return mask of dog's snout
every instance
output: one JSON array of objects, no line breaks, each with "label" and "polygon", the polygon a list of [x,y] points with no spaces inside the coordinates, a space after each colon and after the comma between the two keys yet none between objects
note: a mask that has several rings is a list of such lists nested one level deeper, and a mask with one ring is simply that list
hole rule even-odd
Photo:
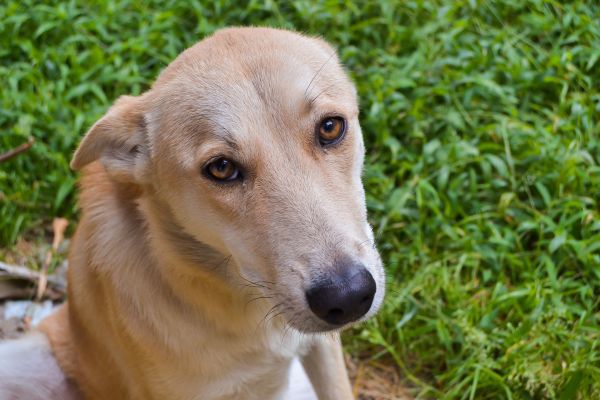
[{"label": "dog's snout", "polygon": [[376,284],[374,279],[370,272],[361,264],[352,264],[333,276],[311,287],[306,293],[308,304],[313,313],[326,322],[333,325],[343,325],[357,320],[367,313],[371,307],[376,290]]}]

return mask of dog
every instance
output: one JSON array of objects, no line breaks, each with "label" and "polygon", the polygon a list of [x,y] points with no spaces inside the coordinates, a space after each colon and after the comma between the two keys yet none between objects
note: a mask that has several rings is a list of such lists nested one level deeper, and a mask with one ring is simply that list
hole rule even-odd
[{"label": "dog", "polygon": [[44,321],[29,337],[0,345],[0,399],[287,399],[345,400],[353,398],[338,333],[344,328],[373,316],[383,302],[385,287],[384,271],[367,218],[364,190],[361,181],[364,152],[356,90],[340,64],[333,48],[323,40],[288,31],[268,28],[231,28],[221,30],[184,51],[161,73],[150,89],[139,96],[121,96],[102,118],[91,127],[72,158],[71,167],[81,173],[79,206],[83,213],[69,252],[68,301]]}]

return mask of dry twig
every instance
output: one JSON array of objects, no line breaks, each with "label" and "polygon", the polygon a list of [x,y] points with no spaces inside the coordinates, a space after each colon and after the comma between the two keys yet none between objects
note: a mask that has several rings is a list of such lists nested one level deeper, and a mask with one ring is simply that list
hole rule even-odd
[{"label": "dry twig", "polygon": [[0,163],[6,161],[27,150],[32,147],[35,141],[33,137],[30,137],[27,142],[20,145],[15,148],[8,151],[4,153],[0,154]]},{"label": "dry twig", "polygon": [[[28,281],[34,283],[38,282],[40,278],[40,273],[38,272],[22,266],[11,265],[0,261],[0,278],[19,279]],[[47,276],[47,284],[54,290],[63,294],[66,294],[66,283],[64,279],[56,276]]]}]

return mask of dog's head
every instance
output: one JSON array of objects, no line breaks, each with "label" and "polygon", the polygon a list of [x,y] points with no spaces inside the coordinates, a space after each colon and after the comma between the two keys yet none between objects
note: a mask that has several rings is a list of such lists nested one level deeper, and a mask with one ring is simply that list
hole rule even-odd
[{"label": "dog's head", "polygon": [[183,52],[159,77],[151,90],[138,97],[122,97],[88,133],[74,157],[71,167],[78,169],[99,158],[112,179],[137,184],[167,204],[177,224],[187,235],[225,255],[230,255],[239,275],[263,288],[265,297],[272,297],[291,326],[305,332],[316,332],[337,329],[370,316],[378,310],[384,295],[384,273],[366,214],[365,197],[361,181],[364,147],[359,123],[356,93],[331,47],[321,40],[275,29],[239,28],[223,30]]}]

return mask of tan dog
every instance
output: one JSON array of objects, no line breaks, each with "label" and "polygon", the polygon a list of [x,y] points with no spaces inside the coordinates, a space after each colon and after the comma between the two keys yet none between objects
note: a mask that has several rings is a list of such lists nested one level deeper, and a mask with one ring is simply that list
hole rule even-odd
[{"label": "tan dog", "polygon": [[224,29],[187,50],[165,69],[150,90],[138,97],[123,97],[90,129],[73,158],[72,168],[83,171],[80,201],[83,216],[71,247],[68,304],[42,323],[41,332],[16,346],[5,344],[0,351],[0,394],[17,398],[156,399],[278,399],[309,398],[311,387],[302,387],[302,375],[289,373],[295,359],[300,359],[319,399],[343,400],[352,398],[338,333],[344,327],[374,315],[384,297],[384,274],[367,219],[361,172],[364,152],[355,90],[340,65],[333,49],[324,41],[281,30],[257,28]]}]

